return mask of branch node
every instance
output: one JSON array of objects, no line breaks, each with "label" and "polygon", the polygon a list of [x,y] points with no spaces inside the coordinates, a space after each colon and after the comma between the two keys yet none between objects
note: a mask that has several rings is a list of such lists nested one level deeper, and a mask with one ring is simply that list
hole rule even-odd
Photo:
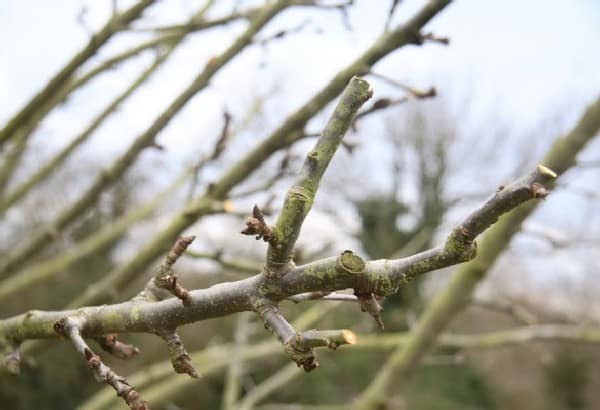
[{"label": "branch node", "polygon": [[384,309],[372,293],[362,293],[355,291],[355,295],[357,298],[361,308],[361,311],[367,313],[372,316],[375,321],[381,330],[384,330],[384,324],[381,315]]},{"label": "branch node", "polygon": [[193,378],[199,378],[200,375],[193,365],[190,357],[186,350],[180,337],[175,330],[165,331],[157,333],[167,344],[172,365],[176,373],[183,374],[187,374]]},{"label": "branch node", "polygon": [[126,360],[136,356],[141,350],[135,346],[121,342],[117,338],[115,334],[110,334],[94,338],[96,341],[104,351],[105,351],[120,359]]},{"label": "branch node", "polygon": [[3,348],[4,352],[4,359],[3,363],[5,368],[10,374],[14,375],[18,375],[20,372],[20,343],[13,341],[8,342],[3,340],[0,344]]},{"label": "branch node", "polygon": [[165,289],[169,291],[175,296],[182,301],[183,305],[188,305],[190,302],[190,298],[189,291],[181,285],[178,281],[178,277],[173,273],[171,273],[160,277],[155,280],[156,285],[161,288]]},{"label": "branch node", "polygon": [[254,205],[253,210],[253,216],[247,218],[246,223],[246,228],[240,232],[245,235],[256,235],[256,239],[258,240],[262,239],[266,242],[270,242],[274,237],[273,229],[265,222],[264,216],[258,205]]},{"label": "branch node", "polygon": [[536,182],[533,182],[530,186],[531,192],[533,193],[533,197],[536,198],[544,199],[549,195],[549,191],[541,184]]},{"label": "branch node", "polygon": [[319,367],[319,363],[316,358],[313,349],[309,348],[308,349],[304,349],[300,347],[302,340],[302,336],[297,333],[289,340],[283,344],[284,349],[291,359],[296,363],[298,367],[303,369],[307,373]]},{"label": "branch node", "polygon": [[94,353],[89,347],[81,335],[81,330],[85,323],[85,318],[79,314],[79,316],[65,317],[55,322],[54,329],[57,333],[67,338],[71,341],[75,348],[84,358],[89,368],[98,382],[106,383],[115,389],[118,396],[122,398],[132,410],[149,410],[148,404],[144,401],[131,385],[122,377],[118,375],[109,367],[104,364],[99,356]]},{"label": "branch node", "polygon": [[438,43],[444,45],[449,45],[450,41],[451,40],[447,37],[440,37],[435,35],[431,32],[419,35],[420,39],[419,45],[426,41],[430,41]]},{"label": "branch node", "polygon": [[189,304],[190,300],[189,291],[180,284],[179,285],[177,276],[173,271],[172,267],[185,251],[195,238],[195,236],[183,236],[178,239],[165,258],[163,262],[159,267],[153,281],[156,286],[169,291],[176,297],[181,300],[184,305]]}]

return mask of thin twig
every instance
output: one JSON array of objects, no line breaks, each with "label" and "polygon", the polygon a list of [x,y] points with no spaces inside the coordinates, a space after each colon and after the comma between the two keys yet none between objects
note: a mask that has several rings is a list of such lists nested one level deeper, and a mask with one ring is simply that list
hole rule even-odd
[{"label": "thin twig", "polygon": [[84,326],[85,320],[78,316],[76,317],[67,317],[60,320],[55,323],[54,330],[59,334],[69,339],[73,344],[75,348],[84,358],[89,368],[93,373],[97,381],[110,385],[132,410],[149,410],[148,405],[128,382],[122,377],[118,375],[109,367],[102,362],[100,357],[95,354],[89,347],[81,335],[80,329]]}]

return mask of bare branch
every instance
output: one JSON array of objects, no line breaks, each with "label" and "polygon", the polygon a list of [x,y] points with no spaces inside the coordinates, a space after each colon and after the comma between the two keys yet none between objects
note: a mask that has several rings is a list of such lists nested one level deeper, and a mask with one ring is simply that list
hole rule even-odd
[{"label": "bare branch", "polygon": [[95,378],[99,382],[105,383],[113,387],[118,396],[122,398],[132,410],[150,410],[147,404],[127,381],[116,373],[102,362],[99,356],[95,355],[86,343],[81,335],[80,329],[84,326],[85,320],[78,316],[64,318],[56,322],[53,329],[59,334],[69,339],[73,344],[75,348],[84,358],[88,366],[93,373]]},{"label": "bare branch", "polygon": [[244,368],[243,352],[247,348],[249,331],[248,326],[249,317],[245,314],[240,314],[234,332],[234,345],[229,364],[225,378],[225,385],[223,389],[222,410],[232,410],[237,409],[236,404],[241,392],[241,384],[240,380],[243,374]]},{"label": "bare branch", "polygon": [[21,199],[36,186],[37,186],[52,174],[58,167],[62,165],[67,158],[99,128],[109,116],[115,112],[119,106],[141,86],[145,83],[150,76],[155,72],[168,57],[168,52],[158,57],[153,64],[142,73],[123,93],[118,96],[97,116],[92,121],[81,134],[77,136],[65,147],[57,154],[45,164],[43,165],[25,181],[4,196],[0,196],[0,217],[9,208]]},{"label": "bare branch", "polygon": [[307,372],[309,372],[319,366],[313,349],[317,347],[327,347],[334,349],[343,344],[354,344],[356,341],[356,336],[349,330],[332,330],[322,331],[312,330],[300,333],[297,333],[291,325],[281,314],[277,306],[267,301],[260,304],[257,308],[257,312],[263,320],[265,327],[273,333],[279,340],[282,344],[286,353],[296,364]]},{"label": "bare branch", "polygon": [[251,195],[257,193],[266,191],[270,189],[275,183],[280,181],[287,176],[293,174],[290,170],[290,164],[295,157],[296,156],[292,155],[291,149],[288,149],[285,154],[280,163],[276,173],[267,179],[266,179],[259,184],[255,186],[239,191],[233,193],[230,197],[233,198],[240,198]]},{"label": "bare branch", "polygon": [[139,348],[132,345],[126,344],[117,340],[117,336],[114,334],[110,334],[94,338],[103,350],[109,353],[118,358],[123,359],[129,359],[136,356],[140,352]]},{"label": "bare branch", "polygon": [[491,299],[473,298],[469,305],[481,308],[508,314],[517,322],[521,324],[530,325],[539,322],[535,315],[528,311],[524,308],[511,301],[495,298],[497,299]]},{"label": "bare branch", "polygon": [[[436,89],[432,87],[426,91],[422,91],[415,88],[402,83],[389,77],[382,74],[377,73],[372,70],[368,74],[383,81],[408,93],[412,97],[418,99],[424,99],[434,97],[437,93]],[[379,105],[385,105],[385,102],[380,102]]]},{"label": "bare branch", "polygon": [[171,36],[180,36],[184,34],[200,31],[216,27],[222,26],[237,20],[250,20],[260,13],[262,7],[257,7],[242,11],[232,13],[228,15],[208,20],[204,18],[193,18],[187,23],[156,27],[140,27],[132,29],[132,31],[145,32],[156,32],[160,36],[156,39],[162,39],[159,41],[165,41]]},{"label": "bare branch", "polygon": [[[533,211],[537,204],[530,203],[513,211],[490,230],[482,242],[480,254],[477,260],[460,268],[445,291],[435,298],[411,332],[406,346],[394,352],[379,373],[358,399],[357,409],[371,409],[383,402],[390,392],[400,393],[410,381],[416,370],[422,357],[428,352],[447,324],[468,302],[476,286],[480,282],[512,237],[520,228],[523,222]],[[538,168],[537,172],[552,187],[552,177],[561,174],[574,164],[578,154],[600,129],[600,97],[590,105],[571,132],[555,141],[542,162],[553,171],[546,167]],[[479,212],[475,212],[460,228],[454,230],[453,234],[460,243],[461,239],[468,243],[468,238],[474,233],[488,227],[489,223],[478,223],[477,219],[483,222],[488,218],[473,218]],[[543,197],[548,191],[539,183],[544,181],[528,180],[528,194],[521,190],[515,199],[522,195]],[[499,215],[484,204],[482,211],[487,209],[489,221],[494,223]],[[510,187],[502,187],[495,196],[505,196]],[[486,205],[494,202],[493,198]]]},{"label": "bare branch", "polygon": [[195,238],[193,235],[188,237],[180,237],[166,257],[164,262],[160,266],[154,278],[154,283],[157,287],[165,289],[171,292],[174,296],[178,298],[185,304],[189,302],[189,292],[178,283],[178,279],[176,275],[172,270],[172,266],[183,253]]},{"label": "bare branch", "polygon": [[358,298],[354,295],[350,294],[324,291],[315,291],[291,296],[286,299],[295,303],[300,303],[300,302],[316,300],[337,301],[358,302]]},{"label": "bare branch", "polygon": [[447,37],[443,37],[437,36],[430,32],[425,34],[421,35],[421,41],[429,41],[438,43],[446,46],[450,44],[450,39]]},{"label": "bare branch", "polygon": [[190,357],[186,350],[180,337],[175,330],[166,330],[157,332],[160,337],[164,339],[167,344],[169,352],[169,356],[173,367],[176,373],[187,374],[192,378],[199,378],[200,375],[193,365]]},{"label": "bare branch", "polygon": [[216,262],[224,268],[229,269],[243,273],[255,274],[261,271],[262,267],[260,264],[249,261],[236,259],[226,258],[223,255],[223,251],[219,251],[207,253],[198,252],[190,250],[186,250],[186,255],[195,258],[212,260]]},{"label": "bare branch", "polygon": [[[295,268],[279,279],[260,274],[240,281],[222,283],[207,289],[189,291],[189,303],[185,306],[177,299],[168,299],[157,302],[145,302],[138,300],[112,305],[104,305],[99,309],[95,307],[82,308],[77,311],[86,316],[86,326],[80,330],[87,336],[126,332],[154,332],[167,326],[174,328],[183,324],[242,311],[257,311],[256,300],[268,300],[271,304],[301,293],[320,291],[324,289],[340,290],[352,288],[362,293],[371,293],[384,296],[396,292],[403,283],[417,275],[471,259],[475,256],[474,237],[491,225],[503,213],[534,197],[542,191],[541,185],[534,190],[530,186],[552,180],[552,175],[546,168],[538,167],[535,171],[498,192],[480,209],[472,213],[463,223],[453,230],[445,245],[405,258],[394,260],[379,260],[367,262],[348,250],[338,257],[326,258]],[[0,321],[0,334],[11,340],[20,341],[33,338],[54,338],[54,332],[48,332],[47,322],[53,323],[63,317],[72,316],[75,311],[44,312],[34,311]],[[106,322],[106,317],[119,318]],[[288,337],[291,330],[281,336]]]},{"label": "bare branch", "polygon": [[[0,167],[0,200],[5,196],[5,192],[15,172],[19,165],[28,143],[28,134],[19,129],[16,134],[9,148],[2,158],[2,163]],[[0,210],[0,217],[2,213]]]},{"label": "bare branch", "polygon": [[[185,306],[190,303],[190,292],[180,284],[177,276],[172,268],[174,264],[185,251],[195,238],[194,236],[181,236],[175,243],[161,264],[156,271],[155,275],[146,285],[142,291],[131,300],[138,301],[142,300],[153,301],[159,301],[167,298],[172,295],[179,299]],[[175,327],[176,326],[170,326],[169,331]]]},{"label": "bare branch", "polygon": [[224,66],[248,45],[256,33],[271,19],[286,6],[289,0],[280,0],[264,8],[242,35],[235,40],[223,54],[209,61],[203,70],[199,73],[188,87],[172,101],[168,108],[159,116],[147,130],[137,137],[124,154],[115,160],[108,169],[100,173],[92,184],[75,203],[63,210],[53,223],[47,229],[43,229],[18,247],[13,253],[4,259],[0,269],[0,277],[8,275],[27,259],[37,254],[52,242],[53,238],[64,228],[85,211],[97,198],[101,192],[120,177],[134,162],[143,150],[154,145],[158,134],[187,103],[194,95],[206,87],[215,73]]},{"label": "bare branch", "polygon": [[[172,378],[172,364],[164,361],[149,366],[136,372],[127,378],[142,391],[149,402],[156,406],[163,406],[175,397],[183,389],[197,384],[197,380],[189,378]],[[190,354],[192,361],[202,366],[203,374],[205,378],[222,370],[230,363],[232,346],[228,344],[221,344],[197,351]],[[269,356],[281,354],[281,345],[275,341],[272,337],[268,337],[264,342],[248,346],[241,353],[240,360],[247,361],[261,360]],[[293,322],[293,326],[299,328],[309,328],[341,303],[332,302],[328,304],[319,306],[313,306],[300,314]],[[118,405],[110,389],[103,389],[80,406],[82,410],[94,410],[100,408],[111,408]]]},{"label": "bare branch", "polygon": [[108,244],[113,242],[124,235],[131,226],[152,214],[161,203],[175,192],[189,177],[190,169],[187,169],[169,186],[141,207],[135,209],[73,246],[64,252],[39,262],[20,271],[18,275],[14,275],[0,282],[0,299],[9,295],[27,288],[35,283],[42,283],[62,273],[75,263],[93,255]]},{"label": "bare branch", "polygon": [[[473,334],[455,334],[451,333],[441,334],[435,343],[436,347],[460,349],[493,349],[513,346],[536,341],[550,341],[595,344],[600,344],[600,328],[591,326],[556,324],[536,324],[504,330]],[[385,349],[398,346],[406,349],[410,344],[410,335],[406,333],[385,333],[378,335],[367,335],[361,336],[360,343],[354,348],[376,348]]]},{"label": "bare branch", "polygon": [[357,297],[362,311],[367,313],[372,316],[375,321],[381,330],[385,329],[383,321],[381,317],[381,313],[383,312],[383,308],[372,293],[368,293],[364,294],[355,292],[356,297]]},{"label": "bare branch", "polygon": [[298,179],[288,192],[280,215],[273,230],[274,235],[270,242],[265,269],[266,275],[276,277],[284,275],[292,267],[290,263],[292,258],[294,246],[299,235],[302,224],[312,205],[321,179],[325,171],[359,108],[371,97],[373,92],[368,82],[355,76],[349,83],[336,108],[317,143],[307,157]]},{"label": "bare branch", "polygon": [[44,88],[40,91],[17,113],[10,119],[6,125],[0,132],[0,146],[6,141],[14,136],[14,133],[21,127],[28,122],[32,115],[48,100],[53,96],[82,64],[95,54],[98,49],[104,44],[117,32],[121,30],[134,20],[138,18],[145,9],[154,3],[154,0],[140,0],[132,5],[129,9],[119,14],[112,16],[110,20],[94,35],[90,39],[87,45],[72,58],[60,71],[54,75]]},{"label": "bare branch", "polygon": [[117,290],[121,289],[155,260],[156,256],[165,250],[186,227],[214,210],[211,205],[216,200],[223,200],[232,189],[254,171],[271,155],[280,149],[287,147],[304,136],[303,130],[308,120],[322,109],[344,89],[350,79],[356,74],[368,72],[373,65],[390,53],[410,43],[416,32],[439,12],[450,3],[450,0],[434,0],[418,11],[408,22],[383,35],[373,43],[373,45],[354,61],[335,75],[331,81],[284,121],[271,135],[249,152],[233,166],[203,194],[191,201],[184,211],[176,215],[166,227],[155,235],[130,261],[107,275],[101,282],[90,288],[82,295],[70,304],[71,307],[103,302],[111,299]]},{"label": "bare branch", "polygon": [[235,408],[242,410],[249,410],[267,397],[273,392],[289,383],[292,380],[299,375],[302,374],[293,363],[290,363],[285,366],[260,383],[259,385],[254,388],[237,403]]}]

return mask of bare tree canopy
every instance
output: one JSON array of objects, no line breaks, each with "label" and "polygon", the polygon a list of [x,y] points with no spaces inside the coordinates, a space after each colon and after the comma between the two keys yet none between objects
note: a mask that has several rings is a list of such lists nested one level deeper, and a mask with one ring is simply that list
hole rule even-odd
[{"label": "bare tree canopy", "polygon": [[[358,24],[361,2],[301,0],[203,2],[198,4],[143,1],[111,2],[106,22],[98,24],[84,7],[75,19],[90,38],[24,103],[11,102],[0,132],[0,286],[1,408],[221,408],[225,410],[261,408],[393,409],[416,408],[525,408],[593,408],[600,400],[588,363],[600,363],[597,290],[585,274],[597,270],[598,242],[597,184],[600,95],[566,120],[554,116],[551,125],[524,131],[485,117],[466,93],[453,95],[448,85],[416,86],[408,79],[410,53],[453,48],[452,32],[434,33],[426,27],[452,10],[451,0],[420,1],[418,6],[397,1],[368,4],[378,16],[377,36],[370,39]],[[349,42],[359,50],[313,61],[296,61],[304,46],[319,51],[325,42]],[[577,292],[563,285],[549,292],[552,271],[565,271]],[[328,78],[315,90],[307,80],[321,62]],[[511,384],[520,371],[534,373],[527,388]],[[533,349],[539,359],[532,364],[516,359]],[[510,349],[511,359],[495,359]],[[445,64],[440,50],[434,65]]]}]

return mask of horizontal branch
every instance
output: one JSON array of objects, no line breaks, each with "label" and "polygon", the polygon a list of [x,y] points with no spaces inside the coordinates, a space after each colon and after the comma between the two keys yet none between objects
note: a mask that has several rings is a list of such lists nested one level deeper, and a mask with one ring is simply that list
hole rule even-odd
[{"label": "horizontal branch", "polygon": [[[487,233],[483,239],[480,254],[476,260],[459,268],[444,291],[437,295],[421,316],[415,327],[411,331],[407,348],[400,348],[392,354],[368,387],[363,392],[355,404],[356,409],[371,409],[381,404],[392,394],[399,394],[408,386],[418,367],[421,359],[428,351],[453,317],[465,307],[478,284],[485,276],[511,239],[519,230],[522,224],[538,205],[534,201],[516,209],[504,218]],[[600,129],[600,97],[587,108],[574,128],[566,135],[557,139],[543,159],[543,163],[551,168],[559,176],[575,163],[577,155],[595,135]],[[531,181],[531,193],[546,194],[545,188]],[[476,226],[483,227],[476,223],[471,223],[467,233]],[[548,187],[553,186],[554,181],[548,180]],[[500,194],[508,188],[500,187]]]},{"label": "horizontal branch", "polygon": [[423,7],[407,22],[381,36],[364,53],[334,76],[328,84],[300,107],[291,115],[261,143],[239,160],[201,195],[190,202],[183,211],[174,216],[168,225],[154,236],[132,259],[109,274],[100,282],[86,291],[68,306],[72,307],[112,301],[112,297],[141,272],[145,271],[152,262],[173,243],[176,238],[189,226],[211,212],[211,204],[216,200],[223,200],[235,186],[244,180],[275,152],[292,144],[304,136],[304,128],[309,120],[341,92],[353,76],[368,72],[371,67],[390,53],[408,44],[413,44],[420,29],[448,4],[450,0],[434,0]]},{"label": "horizontal branch", "polygon": [[[280,278],[270,278],[260,274],[239,281],[220,283],[209,288],[189,291],[189,301],[185,306],[177,299],[168,299],[157,302],[138,301],[84,308],[76,310],[88,318],[80,332],[86,337],[99,336],[104,334],[128,332],[146,332],[155,334],[166,328],[172,329],[184,324],[243,311],[256,311],[256,300],[264,298],[276,303],[292,296],[308,292],[341,290],[352,288],[361,293],[373,293],[379,295],[388,295],[397,291],[401,285],[417,275],[465,261],[475,256],[474,236],[493,223],[502,214],[545,191],[542,184],[552,179],[552,172],[539,166],[535,171],[499,191],[478,210],[472,213],[463,223],[453,230],[445,245],[405,258],[394,260],[379,260],[367,262],[350,251],[343,252],[340,256],[327,258],[297,267]],[[30,339],[57,337],[51,326],[63,317],[74,315],[75,311],[61,311],[55,312],[31,311],[24,314],[0,321],[0,338],[8,343],[18,343]]]},{"label": "horizontal branch", "polygon": [[[170,399],[178,396],[180,391],[197,384],[194,379],[179,377],[172,377],[172,365],[168,360],[147,366],[131,375],[127,379],[136,386],[153,405],[158,406],[166,404]],[[205,378],[221,370],[230,363],[232,346],[227,343],[190,353],[191,361],[197,364]],[[240,352],[240,360],[246,361],[259,359],[281,353],[281,345],[269,337],[267,341],[248,346]],[[336,303],[331,303],[324,306],[314,306],[301,313],[291,324],[297,328],[309,328],[340,304]],[[113,408],[116,404],[113,391],[107,389],[102,389],[80,406],[81,410],[94,410],[100,408]]]},{"label": "horizontal branch", "polygon": [[[450,333],[442,334],[436,342],[437,347],[461,349],[490,349],[506,347],[536,341],[600,344],[600,328],[595,326],[552,324],[541,324],[516,327],[511,329],[474,334],[456,334]],[[386,333],[378,335],[367,335],[361,336],[357,347],[379,346],[381,348],[404,348],[408,341],[408,333],[399,334]]]},{"label": "horizontal branch", "polygon": [[[475,334],[444,334],[437,342],[437,348],[470,349],[496,349],[516,346],[530,342],[556,342],[600,344],[600,329],[596,327],[571,325],[555,325],[517,327],[513,329]],[[183,389],[196,386],[193,379],[171,377],[172,371],[171,364],[167,361],[151,365],[129,376],[128,380],[137,387],[143,396],[151,403],[156,406],[166,403],[170,398],[177,397]],[[190,353],[191,360],[201,366],[204,377],[208,377],[226,368],[230,361],[232,345],[226,344],[207,348],[203,350]],[[381,333],[361,335],[351,349],[362,351],[382,351],[405,346],[408,338],[406,333]],[[262,363],[264,359],[280,353],[281,349],[280,345],[274,341],[269,341],[246,346],[239,360]],[[92,397],[81,406],[81,410],[115,407],[116,400],[112,391],[104,389]],[[314,310],[326,309],[326,305],[316,306]],[[241,402],[253,395],[252,390]],[[303,372],[293,366],[296,372],[302,374]],[[295,321],[294,326],[301,327]]]}]

